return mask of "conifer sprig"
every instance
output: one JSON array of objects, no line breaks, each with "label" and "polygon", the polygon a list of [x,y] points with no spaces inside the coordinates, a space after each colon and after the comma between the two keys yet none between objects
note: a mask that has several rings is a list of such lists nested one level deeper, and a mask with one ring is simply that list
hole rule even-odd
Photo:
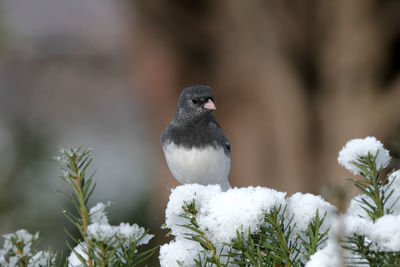
[{"label": "conifer sprig", "polygon": [[327,241],[330,228],[326,228],[323,232],[322,227],[327,215],[326,211],[321,219],[319,214],[319,210],[317,208],[315,218],[308,226],[307,229],[304,233],[305,237],[298,235],[302,249],[304,257],[305,257],[306,261],[309,261],[311,256]]},{"label": "conifer sprig", "polygon": [[[69,221],[78,229],[85,244],[87,255],[93,256],[93,251],[91,251],[92,245],[89,241],[88,229],[89,221],[89,213],[87,203],[95,188],[95,184],[93,184],[94,171],[89,177],[86,177],[86,171],[92,161],[90,154],[91,150],[82,150],[81,146],[76,149],[59,149],[63,156],[55,158],[60,162],[62,173],[61,178],[73,189],[73,193],[69,196],[61,192],[61,195],[72,201],[78,214],[74,214],[68,211],[64,210],[64,214]],[[85,263],[90,267],[94,266],[93,259],[92,257],[88,257]],[[69,248],[79,257],[82,258],[72,247]],[[73,236],[69,233],[66,233],[70,236]]]},{"label": "conifer sprig", "polygon": [[199,243],[205,251],[204,257],[199,256],[199,258],[195,260],[197,266],[206,266],[214,264],[219,267],[224,266],[221,262],[220,258],[222,254],[222,249],[218,253],[217,249],[211,241],[207,237],[204,231],[200,230],[200,227],[197,221],[196,216],[198,212],[196,208],[196,204],[194,198],[192,202],[186,203],[182,206],[183,212],[181,217],[187,219],[188,223],[181,226],[191,231],[185,234],[186,238]]},{"label": "conifer sprig", "polygon": [[392,186],[393,180],[388,185],[388,178],[391,173],[387,175],[381,175],[382,168],[377,168],[376,163],[378,152],[373,155],[370,153],[364,157],[359,157],[357,161],[353,161],[353,164],[361,170],[361,179],[348,178],[360,191],[363,194],[360,199],[356,199],[360,204],[360,205],[367,214],[373,221],[387,214],[392,214],[392,208],[399,199],[396,199],[390,207],[386,205],[393,194],[394,190]]},{"label": "conifer sprig", "polygon": [[74,190],[70,195],[59,191],[59,193],[74,204],[75,212],[63,211],[66,217],[79,231],[80,237],[76,238],[67,231],[67,235],[74,241],[75,246],[67,245],[77,260],[84,266],[132,266],[143,265],[146,260],[153,255],[158,247],[151,248],[139,252],[138,247],[142,245],[147,244],[152,237],[147,231],[135,224],[122,223],[118,226],[109,225],[105,210],[110,204],[99,203],[89,210],[87,204],[94,191],[96,184],[93,182],[94,172],[87,176],[87,171],[92,161],[90,154],[92,150],[82,150],[81,146],[76,149],[61,149],[62,156],[55,158],[61,163],[62,174],[61,178]]},{"label": "conifer sprig", "polygon": [[21,229],[13,233],[2,235],[5,240],[3,249],[0,249],[0,266],[11,267],[11,266],[26,267],[51,267],[60,266],[60,262],[57,266],[56,260],[58,257],[61,261],[61,255],[57,255],[57,253],[54,253],[50,248],[46,250],[38,250],[36,246],[40,243],[39,233],[31,234],[25,229]]},{"label": "conifer sprig", "polygon": [[[351,162],[360,170],[361,179],[348,178],[359,190],[362,194],[359,199],[355,199],[373,222],[385,215],[392,214],[394,208],[400,197],[394,200],[392,204],[388,207],[388,203],[391,199],[394,193],[393,184],[396,178],[395,176],[390,183],[388,179],[393,172],[382,176],[382,167],[378,168],[376,163],[378,151],[374,154],[368,153],[367,156],[360,157],[355,161]],[[376,243],[367,240],[365,236],[356,234],[347,237],[343,243],[342,247],[352,253],[356,257],[350,257],[346,259],[348,264],[368,264],[371,266],[382,266],[388,264],[395,264],[400,265],[400,252],[392,252],[378,251]]]}]

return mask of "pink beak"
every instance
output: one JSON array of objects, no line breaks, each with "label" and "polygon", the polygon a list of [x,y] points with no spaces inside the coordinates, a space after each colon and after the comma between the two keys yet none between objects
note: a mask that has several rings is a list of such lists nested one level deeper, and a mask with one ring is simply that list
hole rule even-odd
[{"label": "pink beak", "polygon": [[216,110],[216,106],[215,105],[211,99],[207,99],[209,100],[204,104],[204,108],[210,110]]}]

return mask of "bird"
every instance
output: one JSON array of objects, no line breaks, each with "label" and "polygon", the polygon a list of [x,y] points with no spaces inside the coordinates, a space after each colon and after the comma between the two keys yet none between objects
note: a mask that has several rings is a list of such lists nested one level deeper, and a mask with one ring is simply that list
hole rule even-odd
[{"label": "bird", "polygon": [[179,98],[176,112],[172,120],[161,135],[161,144],[165,157],[169,169],[175,178],[182,184],[191,184],[195,183],[203,185],[216,184],[220,185],[222,190],[226,191],[231,187],[228,180],[228,176],[231,168],[231,145],[212,113],[216,108],[214,101],[214,93],[210,86],[203,85],[195,85],[183,89]]}]

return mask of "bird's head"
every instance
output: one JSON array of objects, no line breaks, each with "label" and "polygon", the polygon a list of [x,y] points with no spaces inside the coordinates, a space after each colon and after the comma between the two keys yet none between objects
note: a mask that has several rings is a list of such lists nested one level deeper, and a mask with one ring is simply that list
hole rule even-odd
[{"label": "bird's head", "polygon": [[189,87],[185,88],[182,92],[179,99],[177,111],[176,116],[178,119],[189,120],[193,120],[200,119],[209,115],[212,111],[216,109],[214,102],[214,95],[212,90],[209,86],[201,85],[196,85]]}]

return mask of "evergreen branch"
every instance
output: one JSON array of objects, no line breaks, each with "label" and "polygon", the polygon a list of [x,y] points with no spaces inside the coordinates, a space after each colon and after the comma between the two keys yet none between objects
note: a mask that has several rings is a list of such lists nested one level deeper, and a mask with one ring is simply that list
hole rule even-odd
[{"label": "evergreen branch", "polygon": [[306,261],[310,260],[311,255],[313,255],[322,244],[325,243],[328,238],[328,233],[330,229],[331,228],[327,228],[325,231],[321,232],[321,228],[326,218],[327,214],[326,211],[321,219],[319,215],[319,211],[317,208],[316,212],[315,219],[309,224],[307,229],[304,233],[308,239],[308,240],[305,239],[300,236],[298,236],[299,239],[304,250],[304,254]]},{"label": "evergreen branch", "polygon": [[[65,181],[72,187],[74,194],[69,198],[73,203],[76,210],[80,217],[78,217],[68,212],[64,212],[64,214],[67,218],[70,221],[77,227],[87,247],[87,254],[90,255],[90,251],[91,249],[88,238],[88,232],[87,228],[89,223],[89,218],[88,209],[86,205],[88,200],[88,192],[93,192],[94,188],[92,184],[92,177],[86,180],[86,171],[92,161],[90,154],[90,150],[81,151],[81,146],[76,149],[69,149],[71,150],[62,149],[63,157],[59,159],[59,161],[64,172],[63,179]],[[89,257],[87,261],[89,267],[93,267],[93,260]]]},{"label": "evergreen branch", "polygon": [[188,220],[189,223],[185,225],[180,225],[183,227],[193,232],[191,233],[186,233],[187,239],[195,241],[199,243],[204,249],[212,254],[211,258],[207,257],[206,262],[214,263],[219,267],[223,266],[222,265],[215,246],[213,244],[206,236],[205,232],[201,231],[199,227],[196,216],[198,212],[196,208],[195,199],[188,203],[186,201],[182,207],[184,213],[180,216]]},{"label": "evergreen branch", "polygon": [[[349,179],[361,192],[365,196],[361,196],[357,201],[372,221],[374,222],[379,218],[385,215],[393,213],[393,208],[400,198],[395,199],[389,207],[387,205],[388,201],[393,197],[394,192],[393,185],[394,179],[389,183],[387,183],[389,176],[393,173],[391,172],[380,179],[381,168],[377,169],[376,162],[378,151],[373,155],[369,154],[364,157],[360,157],[353,164],[359,168],[363,177],[363,180]],[[342,246],[343,248],[352,252],[355,257],[347,258],[348,264],[368,264],[372,266],[394,265],[398,266],[400,263],[400,252],[391,252],[379,251],[376,249],[377,245],[373,242],[367,240],[365,236],[356,234],[351,235],[353,236],[347,236]]]}]

